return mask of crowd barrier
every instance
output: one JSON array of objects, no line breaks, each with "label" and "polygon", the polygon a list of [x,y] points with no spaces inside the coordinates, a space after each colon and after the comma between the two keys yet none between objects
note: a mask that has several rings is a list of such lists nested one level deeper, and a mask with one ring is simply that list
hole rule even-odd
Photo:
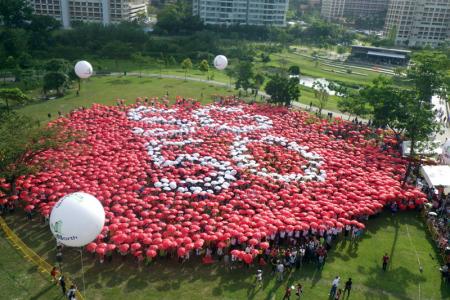
[{"label": "crowd barrier", "polygon": [[[2,217],[0,217],[0,226],[9,241],[16,249],[20,250],[25,258],[29,261],[36,265],[41,273],[45,273],[48,274],[48,278],[50,278],[50,273],[53,267],[52,265],[51,265],[26,245],[10,228]],[[78,290],[75,297],[80,300],[84,300],[84,298]],[[67,283],[68,288],[72,283],[71,279],[64,275]]]}]

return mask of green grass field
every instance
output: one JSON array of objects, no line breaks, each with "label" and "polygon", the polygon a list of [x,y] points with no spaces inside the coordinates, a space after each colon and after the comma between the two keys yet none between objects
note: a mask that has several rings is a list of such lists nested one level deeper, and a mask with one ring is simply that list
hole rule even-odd
[{"label": "green grass field", "polygon": [[[286,285],[302,283],[304,287],[304,299],[326,299],[333,276],[340,275],[343,282],[349,277],[353,277],[354,285],[350,299],[448,299],[450,295],[450,288],[441,283],[438,257],[421,218],[417,212],[403,212],[392,218],[388,212],[369,220],[361,242],[357,246],[353,246],[347,241],[339,241],[331,251],[323,270],[319,271],[312,265],[307,265],[298,271],[294,271],[281,283],[277,283],[269,268],[264,269],[264,284],[262,288],[254,287],[254,275],[257,268],[227,270],[219,263],[209,266],[203,266],[195,257],[183,266],[172,260],[157,261],[149,266],[138,267],[136,262],[129,257],[124,260],[116,255],[111,263],[99,263],[89,255],[84,256],[84,260],[87,299],[272,299],[281,299]],[[1,258],[2,266],[7,266],[8,272],[0,271],[0,299],[14,299],[4,295],[16,295],[17,299],[31,299],[33,295],[42,293],[42,297],[32,299],[50,299],[59,292],[58,287],[49,288],[49,281],[39,275],[19,257],[13,248],[5,246],[2,239],[2,254]],[[6,218],[7,222],[23,240],[27,244],[50,262],[54,263],[55,254],[54,249],[55,244],[48,227],[35,221],[27,222],[24,216],[18,214]],[[65,248],[63,269],[73,277],[80,287],[82,287],[80,258],[79,251]],[[387,272],[381,271],[381,258],[386,251],[391,257],[391,263]],[[29,275],[21,277],[20,284],[11,282],[10,274],[20,275],[25,273]],[[423,272],[419,272],[419,262],[423,267]],[[21,290],[20,285],[28,288]]]},{"label": "green grass field", "polygon": [[[167,90],[172,101],[178,95],[188,98],[191,97],[200,100],[204,103],[212,102],[212,95],[237,95],[239,91],[222,86],[207,83],[191,81],[184,81],[183,79],[153,78],[149,78],[133,76],[122,76],[118,77],[114,76],[96,76],[82,83],[82,91],[78,97],[75,89],[70,89],[64,97],[51,100],[41,101],[22,107],[17,111],[36,118],[42,121],[47,120],[47,114],[51,113],[52,117],[56,117],[58,112],[66,113],[75,108],[82,106],[90,107],[92,103],[97,103],[109,105],[115,105],[118,98],[127,100],[127,103],[133,103],[137,97],[159,97],[164,96]],[[301,96],[299,100],[301,103],[308,104],[312,101],[314,106],[318,106],[318,100],[314,97],[314,93],[312,89],[301,86]],[[337,111],[337,105],[338,97],[331,95],[325,109]],[[168,74],[175,75],[181,75],[175,69]],[[201,75],[193,73],[191,77],[195,78]]]},{"label": "green grass field", "polygon": [[51,283],[49,276],[39,272],[37,267],[24,259],[21,253],[12,246],[1,231],[0,234],[0,299],[61,299],[62,293],[55,285]]},{"label": "green grass field", "polygon": [[[214,85],[199,82],[187,81],[177,79],[143,78],[139,78],[135,76],[117,77],[111,77],[95,77],[83,82],[81,93],[77,97],[75,89],[69,90],[65,97],[44,101],[23,107],[18,110],[22,113],[32,116],[41,120],[46,120],[49,112],[53,116],[57,116],[58,111],[65,113],[75,108],[82,106],[90,107],[92,103],[115,105],[118,98],[127,100],[127,103],[133,103],[137,97],[162,97],[168,92],[171,99],[178,95],[188,98],[192,97],[200,100],[203,102],[211,102],[211,95],[228,95],[237,94],[237,91]],[[203,100],[200,99],[203,93]]]}]

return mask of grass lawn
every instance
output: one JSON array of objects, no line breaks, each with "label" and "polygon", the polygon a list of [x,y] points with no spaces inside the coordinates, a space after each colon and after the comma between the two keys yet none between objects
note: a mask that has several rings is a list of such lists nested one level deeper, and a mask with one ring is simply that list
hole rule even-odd
[{"label": "grass lawn", "polygon": [[[380,73],[364,70],[343,65],[338,68],[325,65],[324,66],[322,61],[319,61],[319,65],[316,67],[314,60],[294,53],[290,53],[286,52],[273,54],[271,56],[271,62],[266,65],[269,66],[280,67],[280,60],[284,59],[286,62],[288,67],[292,65],[298,65],[302,75],[309,76],[316,78],[324,78],[333,81],[341,81],[350,84],[366,85],[376,78],[381,75]],[[352,69],[352,75],[345,72],[346,69]],[[335,72],[344,72],[343,74]],[[365,75],[355,74],[360,73]]]},{"label": "grass lawn", "polygon": [[0,299],[62,299],[62,293],[50,280],[50,276],[46,274],[40,273],[35,265],[25,260],[20,251],[15,249],[6,238],[2,231],[0,231]]},{"label": "grass lawn", "polygon": [[[362,240],[356,247],[347,242],[339,242],[331,251],[324,269],[318,272],[312,265],[305,265],[301,270],[293,272],[281,283],[277,283],[268,268],[264,269],[264,284],[262,289],[253,285],[256,268],[228,271],[219,263],[209,266],[203,266],[195,257],[183,266],[172,260],[154,262],[149,266],[139,267],[129,256],[125,260],[115,255],[112,263],[100,264],[88,255],[84,257],[87,299],[281,299],[286,285],[302,283],[304,287],[304,299],[326,299],[333,276],[341,275],[341,286],[348,277],[352,277],[354,282],[351,299],[448,299],[450,295],[450,288],[442,285],[438,269],[439,261],[436,255],[436,250],[429,238],[422,220],[417,212],[403,212],[393,218],[387,212],[370,220]],[[5,219],[24,242],[53,264],[55,256],[54,247],[55,243],[48,227],[40,224],[36,221],[26,222],[25,217],[18,213]],[[64,252],[64,270],[72,275],[79,287],[82,287],[79,252],[66,248]],[[9,273],[19,275],[30,270],[12,248],[6,248],[6,257],[11,257],[8,269]],[[46,285],[40,280],[36,280],[32,277],[25,277],[20,284],[29,286],[30,290],[40,291]],[[7,283],[0,291],[8,295],[21,292],[16,284]],[[391,257],[391,263],[387,272],[381,271],[381,258],[386,251]],[[423,268],[423,272],[419,272],[419,261]],[[31,272],[33,276],[41,276],[35,272]],[[45,296],[41,299],[52,299]]]},{"label": "grass lawn", "polygon": [[[76,96],[76,89],[69,90],[65,96],[57,99],[38,102],[18,109],[19,112],[32,116],[42,121],[47,120],[47,114],[51,113],[52,117],[56,117],[58,111],[65,113],[75,108],[82,106],[90,107],[92,103],[98,103],[110,105],[115,105],[118,98],[134,102],[137,97],[145,97],[164,96],[167,90],[171,99],[178,95],[200,99],[203,92],[203,103],[211,102],[211,95],[230,95],[237,94],[236,90],[225,87],[200,82],[186,81],[178,79],[156,78],[138,78],[137,76],[115,77],[94,77],[82,83],[82,88],[80,96]],[[312,101],[314,106],[318,106],[318,101],[314,96],[314,91],[310,88],[300,86],[301,92],[300,102],[308,104]],[[337,111],[337,105],[338,97],[331,95],[325,109]],[[179,75],[184,76],[181,71],[174,69],[163,74]],[[203,74],[199,73],[191,72],[190,77],[204,78]]]},{"label": "grass lawn", "polygon": [[178,95],[185,97],[190,97],[200,99],[203,93],[203,98],[202,102],[211,102],[211,95],[229,95],[236,94],[236,91],[222,87],[199,82],[187,81],[177,79],[143,78],[139,78],[135,76],[128,76],[124,77],[96,77],[83,82],[80,95],[76,97],[76,89],[71,89],[64,97],[52,100],[44,101],[20,108],[18,111],[42,120],[46,120],[49,112],[53,116],[57,116],[58,111],[65,113],[75,108],[82,106],[90,107],[92,103],[98,103],[110,105],[115,105],[118,98],[128,100],[128,103],[133,103],[137,97],[145,97],[164,96],[167,90],[171,99]]}]

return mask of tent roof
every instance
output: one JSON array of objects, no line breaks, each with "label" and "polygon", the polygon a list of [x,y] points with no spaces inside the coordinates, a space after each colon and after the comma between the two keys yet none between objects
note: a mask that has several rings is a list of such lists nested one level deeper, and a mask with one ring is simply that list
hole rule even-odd
[{"label": "tent roof", "polygon": [[368,53],[366,54],[370,55],[383,57],[396,58],[401,59],[405,59],[406,57],[405,55],[393,53],[380,52],[372,51],[368,51]]},{"label": "tent roof", "polygon": [[450,187],[450,166],[446,165],[438,165],[436,166],[421,166],[421,170],[420,168],[421,173],[425,178],[429,186],[439,187]]}]

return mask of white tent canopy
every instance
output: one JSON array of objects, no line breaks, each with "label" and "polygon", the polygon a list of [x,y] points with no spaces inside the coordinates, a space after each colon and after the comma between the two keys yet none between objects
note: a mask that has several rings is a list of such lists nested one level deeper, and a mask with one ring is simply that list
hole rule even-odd
[{"label": "white tent canopy", "polygon": [[423,175],[429,186],[436,187],[444,187],[447,194],[450,189],[450,166],[446,165],[437,165],[435,166],[421,166],[420,172]]}]

